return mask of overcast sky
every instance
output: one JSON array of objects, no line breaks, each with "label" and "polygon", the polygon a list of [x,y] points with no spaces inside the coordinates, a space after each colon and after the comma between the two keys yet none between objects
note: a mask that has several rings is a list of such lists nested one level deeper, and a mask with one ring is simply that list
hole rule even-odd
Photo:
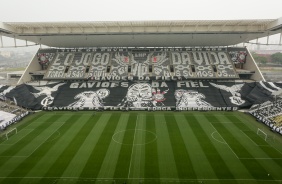
[{"label": "overcast sky", "polygon": [[109,21],[154,20],[216,20],[239,19],[276,19],[282,16],[282,0],[78,0],[6,0],[0,0],[0,22],[35,22],[58,21]]}]

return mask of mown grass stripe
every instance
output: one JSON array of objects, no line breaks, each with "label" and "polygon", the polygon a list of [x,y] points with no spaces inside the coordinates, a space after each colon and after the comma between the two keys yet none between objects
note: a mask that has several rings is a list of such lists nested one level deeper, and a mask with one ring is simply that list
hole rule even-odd
[{"label": "mown grass stripe", "polygon": [[281,158],[281,159],[274,159],[270,160],[273,162],[273,167],[277,164],[280,168],[281,170],[282,168],[282,154],[276,149],[273,146],[266,142],[261,138],[254,132],[245,124],[240,119],[235,116],[228,116],[227,118],[232,122],[238,122],[233,124],[239,129],[247,130],[252,133],[254,141],[256,141],[259,145],[261,140],[262,141],[264,142],[260,144],[264,144],[265,143],[269,145],[270,146],[257,146],[257,148],[264,152],[269,158]]},{"label": "mown grass stripe", "polygon": [[[228,116],[227,118],[232,122],[239,122],[241,123],[234,123],[234,124],[237,128],[241,130],[245,130],[249,131],[251,135],[250,136],[249,138],[253,140],[258,145],[268,145],[270,146],[259,146],[259,147],[268,157],[273,158],[281,158],[282,160],[282,154],[275,149],[271,146],[262,138],[260,137],[248,127],[248,126],[241,122],[242,121],[241,120],[234,116]],[[249,134],[246,135],[249,136]],[[278,163],[280,163],[279,161]]]},{"label": "mown grass stripe", "polygon": [[[182,136],[185,146],[185,148],[188,152],[191,159],[191,163],[193,166],[197,179],[208,178],[217,178],[210,164],[195,135],[191,128],[189,123],[187,123],[186,118],[185,118],[183,113],[174,113],[174,117],[176,121],[179,128],[180,134],[180,136]],[[205,170],[205,172],[202,171]]]},{"label": "mown grass stripe", "polygon": [[[45,146],[41,146],[49,139],[46,139],[52,137],[52,136],[55,130],[61,127],[64,123],[65,122],[56,122],[56,118],[58,120],[62,120],[63,117],[60,114],[59,116],[55,116],[48,118],[46,122],[42,122],[40,126],[36,130],[40,129],[43,131],[37,131],[41,134],[37,135],[37,133],[34,138],[27,146],[36,146],[38,147],[35,151],[33,147],[33,150],[29,150],[31,155],[30,156],[25,158],[22,162],[20,162],[15,165],[10,164],[9,166],[15,168],[9,174],[7,178],[2,182],[7,183],[5,182],[10,183],[7,181],[10,181],[12,177],[23,177],[40,159],[42,154],[45,154],[48,149],[47,150]],[[16,179],[18,181],[12,180],[14,183],[19,183],[20,179]],[[48,126],[46,128],[46,125],[50,125]],[[20,154],[22,153],[17,153]]]},{"label": "mown grass stripe", "polygon": [[[265,172],[266,179],[261,180],[254,177],[250,173],[258,171],[249,169],[242,163],[249,164],[249,159],[237,159],[224,142],[221,143],[215,139],[221,140],[220,134],[213,139],[212,132],[216,132],[216,128],[212,124],[220,124],[226,128],[233,136],[254,156],[254,150],[252,146],[248,147],[251,143],[240,130],[250,131],[243,126],[248,126],[252,131],[256,131],[256,121],[252,122],[248,119],[244,120],[238,113],[206,112],[183,112],[173,113],[179,132],[178,136],[182,136],[183,141],[190,157],[196,174],[198,179],[191,178],[182,179],[178,177],[177,167],[171,168],[171,162],[176,162],[172,154],[172,159],[166,159],[167,152],[173,153],[167,142],[171,141],[168,132],[170,128],[164,124],[166,115],[173,114],[170,112],[135,112],[102,112],[96,113],[101,115],[97,122],[76,152],[63,172],[59,169],[60,176],[46,178],[42,179],[44,175],[55,162],[60,155],[70,144],[63,145],[58,143],[60,138],[67,136],[70,141],[75,138],[77,134],[68,135],[67,131],[63,131],[70,125],[64,123],[66,119],[71,117],[73,114],[85,117],[89,115],[88,112],[79,112],[55,113],[63,116],[55,121],[64,125],[57,129],[56,128],[58,124],[47,128],[52,135],[44,142],[31,156],[35,155],[34,162],[37,158],[37,164],[31,163],[29,168],[17,167],[28,158],[18,157],[18,152],[3,165],[0,161],[0,183],[3,183],[5,177],[5,183],[18,183],[22,184],[29,183],[56,183],[60,184],[65,183],[134,183],[200,183],[230,183],[234,182],[241,183],[268,183],[273,182],[279,183],[281,179],[281,167],[277,163],[282,160],[260,159],[256,159],[267,172],[270,173],[271,178]],[[149,130],[150,123],[145,123],[145,119],[140,118],[143,114],[152,116],[154,120],[153,129],[158,137],[155,148],[150,149],[146,148],[149,144],[143,148],[139,148],[135,145],[133,149],[130,178],[124,177],[115,178],[114,175],[117,169],[124,169],[127,176],[129,167],[125,165],[119,165],[123,168],[117,168],[118,159],[122,153],[120,144],[115,143],[111,140],[100,167],[98,176],[85,177],[81,178],[80,177],[96,144],[100,138],[112,113],[127,114],[128,116],[132,113],[139,114],[138,123],[133,125],[134,128],[129,129],[133,133],[136,125],[136,129],[144,129]],[[235,179],[219,179],[205,154],[218,154],[216,153],[203,151],[202,147],[206,143],[199,142],[196,136],[200,132],[193,132],[194,128],[194,124],[187,123],[187,121],[183,114],[196,118],[203,131],[209,139],[233,175]],[[47,113],[34,122],[26,123],[30,125],[25,130],[36,130],[45,120],[56,114],[54,113]],[[156,158],[158,165],[151,168],[147,168],[147,150],[150,154],[153,149],[156,149]],[[109,137],[122,128],[122,126],[124,131],[128,125],[129,118],[124,119],[120,118],[117,126]],[[142,141],[151,137],[136,131],[135,143],[142,143]],[[19,177],[10,175],[16,169],[28,170],[18,173],[28,173]],[[159,177],[146,177],[146,173],[150,174],[154,168],[160,169],[158,170]],[[211,116],[214,114],[217,119],[211,124],[205,115]],[[224,116],[235,116],[241,121],[232,122]],[[122,139],[127,143],[132,143],[133,139],[129,140],[123,139],[124,134],[121,134]],[[281,146],[281,139],[277,137],[277,146]],[[41,158],[39,151],[46,152]],[[161,147],[165,147],[161,151],[157,150]],[[57,132],[53,133],[56,130],[60,131],[60,136]],[[261,149],[261,154],[267,155]],[[142,171],[143,165],[144,163],[144,175]],[[171,174],[163,175],[167,171]],[[84,117],[81,122],[87,121]],[[112,149],[113,144],[118,145]],[[252,128],[249,123],[254,123]],[[33,144],[37,142],[25,143],[28,144]],[[175,172],[174,177],[169,177]],[[161,165],[165,168],[159,168]]]},{"label": "mown grass stripe", "polygon": [[[10,157],[21,154],[21,152],[24,148],[32,146],[33,147],[34,145],[28,143],[30,143],[38,137],[50,126],[54,123],[56,119],[60,117],[61,116],[57,116],[55,117],[50,117],[42,122],[35,124],[37,125],[36,130],[33,131],[26,136],[15,144],[10,146],[9,148],[0,154],[0,156],[10,156]],[[4,157],[0,157],[1,166],[2,165],[8,160],[8,159]],[[22,156],[24,156],[25,155],[20,155]]]},{"label": "mown grass stripe", "polygon": [[80,177],[85,178],[96,178],[100,170],[102,164],[110,143],[112,139],[112,136],[117,125],[120,117],[120,113],[109,113],[111,116],[108,122],[103,122],[107,124],[106,125],[97,143],[92,151],[92,152],[80,176]]},{"label": "mown grass stripe", "polygon": [[[129,168],[131,157],[133,143],[134,135],[135,131],[131,131],[132,130],[135,130],[137,115],[136,113],[130,113],[130,115],[127,123],[126,130],[130,130],[130,131],[125,131],[123,139],[123,142],[128,143],[121,145],[121,147],[120,152],[116,166],[114,176],[114,178],[128,178]],[[120,182],[125,182],[123,181],[117,181]]]},{"label": "mown grass stripe", "polygon": [[[30,115],[29,118],[32,121],[28,122],[20,122],[23,124],[18,127],[17,126],[18,132],[18,134],[14,135],[7,140],[4,141],[0,143],[0,156],[7,150],[15,145],[12,141],[13,141],[14,137],[16,137],[16,138],[21,135],[21,131],[28,127],[28,129],[33,130],[31,129],[36,129],[37,127],[41,125],[40,121],[45,121],[49,118],[46,118],[42,113],[40,116],[36,114],[32,115]],[[26,121],[25,118],[24,121]],[[17,143],[19,142],[17,141],[16,141]],[[30,126],[33,125],[32,127]],[[50,118],[52,117],[48,117]],[[20,127],[22,128],[19,128]]]},{"label": "mown grass stripe", "polygon": [[[245,125],[239,122],[237,122],[235,123],[222,124],[225,128],[229,130],[233,137],[238,140],[239,143],[250,153],[252,157],[248,157],[248,155],[241,155],[240,152],[236,152],[239,158],[251,158],[249,159],[256,158],[271,158],[269,154],[268,156],[263,149],[269,149],[271,152],[271,148],[276,154],[271,156],[273,156],[273,158],[281,158],[282,154],[281,154],[271,147],[261,138],[251,131],[246,131],[246,129],[248,127],[244,127]],[[257,139],[252,140],[248,135],[249,133],[253,133],[256,138]],[[259,144],[263,145],[265,146],[259,146],[253,141],[255,141]],[[220,121],[227,121],[221,117]],[[240,128],[244,128],[242,129],[245,130],[245,132],[240,129]]]},{"label": "mown grass stripe", "polygon": [[210,139],[205,132],[196,118],[197,117],[191,116],[186,116],[185,114],[186,121],[189,123],[192,130],[197,139],[205,153],[214,171],[218,179],[234,179],[233,175],[230,171],[225,162],[220,155],[217,150],[212,143]]},{"label": "mown grass stripe", "polygon": [[[107,152],[102,165],[99,173],[97,177],[100,178],[113,178],[116,167],[116,166],[120,152],[123,138],[124,136],[124,132],[126,129],[127,124],[129,116],[129,113],[122,113],[117,126],[114,135],[116,136],[111,138],[115,139],[114,138],[117,140],[112,140],[110,144]],[[119,142],[114,142],[117,141]]]},{"label": "mown grass stripe", "polygon": [[[102,133],[106,125],[105,121],[106,122],[109,120],[110,116],[108,113],[97,113],[94,118],[92,123],[94,123],[95,124],[91,131],[88,135],[85,140],[82,144],[74,157],[69,164],[65,171],[62,175],[61,177],[75,177],[79,178],[79,177],[88,161],[89,158]],[[59,180],[60,184],[61,180]]]},{"label": "mown grass stripe", "polygon": [[35,121],[40,121],[41,118],[44,118],[44,113],[43,113],[39,112],[41,113],[31,114],[27,116],[20,122],[14,125],[17,127],[18,131],[27,127],[31,125],[30,124],[37,122]]},{"label": "mown grass stripe", "polygon": [[174,158],[172,147],[169,135],[169,131],[164,117],[164,113],[158,113],[154,115],[156,124],[156,133],[158,137],[157,142],[158,156],[159,162],[159,166],[160,178],[178,178],[178,174],[177,169],[176,162]]},{"label": "mown grass stripe", "polygon": [[[232,134],[227,128],[225,128],[223,124],[219,123],[213,123],[213,125],[221,135],[234,152],[239,153],[245,153],[243,154],[247,157],[245,158],[253,158],[253,157],[246,148],[241,145],[240,143]],[[273,180],[272,176],[268,176],[267,173],[269,172],[265,170],[265,169],[257,160],[253,159],[248,159],[250,160],[245,160],[242,162],[243,164],[252,175],[255,179],[261,180],[266,179]],[[211,115],[207,118],[212,122],[219,122],[219,121],[216,116]]]},{"label": "mown grass stripe", "polygon": [[264,137],[259,136],[257,133],[251,130],[246,130],[242,129],[238,126],[234,125],[247,137],[245,138],[251,139],[249,140],[255,144],[255,145],[260,146],[270,146],[264,139]]},{"label": "mown grass stripe", "polygon": [[[157,141],[155,141],[148,144],[146,144],[145,147],[145,164],[144,177],[147,178],[159,178],[160,176],[159,169],[158,154],[157,145]],[[154,114],[150,113],[152,114],[146,114],[146,130],[147,130],[156,134],[156,129],[154,117]],[[146,143],[147,142],[151,141],[151,136],[147,135],[145,138]],[[158,182],[157,180],[156,183]]]},{"label": "mown grass stripe", "polygon": [[230,147],[236,156],[238,156],[238,158],[252,158],[252,156],[240,143],[233,135],[226,132],[224,127],[223,124],[224,123],[219,123],[225,120],[219,120],[218,117],[214,116],[211,114],[209,115],[206,116],[206,117],[219,134],[220,134]]},{"label": "mown grass stripe", "polygon": [[129,173],[129,178],[144,178],[144,171],[145,149],[144,151],[145,145],[145,138],[147,133],[146,130],[145,117],[144,113],[138,113],[136,123],[136,129],[134,142],[134,146],[132,149],[131,165]]},{"label": "mown grass stripe", "polygon": [[[211,141],[225,163],[228,167],[231,173],[233,174],[234,178],[251,178],[253,179],[252,175],[251,175],[241,162],[238,162],[238,158],[234,153],[233,151],[225,141],[221,135],[217,132],[215,128],[209,121],[205,116],[201,117],[202,118],[196,117],[196,118],[200,123],[200,124],[205,131],[208,137],[210,137]],[[226,125],[230,125],[230,123],[225,123],[227,121],[222,121],[225,122],[222,124]],[[224,115],[223,115],[219,117],[224,117]]]},{"label": "mown grass stripe", "polygon": [[64,137],[62,137],[62,141],[57,143],[61,145],[61,148],[56,150],[61,151],[61,153],[57,151],[57,158],[56,160],[44,176],[45,177],[60,177],[71,161],[81,145],[84,141],[94,125],[94,123],[92,123],[91,115],[81,115],[80,114],[79,119],[73,119],[73,126],[72,124],[69,130],[69,131],[64,134]]},{"label": "mown grass stripe", "polygon": [[173,151],[174,159],[176,162],[177,171],[178,173],[178,177],[181,179],[189,178],[190,179],[197,178],[197,177],[193,168],[189,153],[187,152],[185,144],[182,137],[178,126],[173,114],[165,114],[165,119],[168,130],[169,136],[171,142],[171,146]]}]

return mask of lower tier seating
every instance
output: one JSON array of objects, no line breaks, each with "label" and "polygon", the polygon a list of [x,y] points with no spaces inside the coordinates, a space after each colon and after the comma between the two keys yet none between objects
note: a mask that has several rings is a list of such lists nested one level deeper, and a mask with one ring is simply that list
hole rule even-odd
[{"label": "lower tier seating", "polygon": [[250,114],[251,114],[258,119],[257,120],[264,123],[268,126],[274,131],[278,132],[278,133],[282,134],[282,98],[278,98],[273,101],[268,101],[264,103],[256,105],[250,110]]},{"label": "lower tier seating", "polygon": [[29,113],[28,110],[25,109],[16,105],[14,101],[11,101],[6,99],[6,101],[0,101],[0,130],[2,130],[6,128],[8,126],[20,120],[21,119]]},{"label": "lower tier seating", "polygon": [[[223,81],[211,80],[213,81],[200,80],[186,81],[99,81],[69,82],[65,83],[61,82],[42,85],[34,85],[24,84],[17,86],[5,94],[5,98],[15,101],[18,105],[30,109],[37,109],[58,107],[71,108],[122,108],[141,109],[145,110],[149,108],[166,108],[182,110],[216,110],[222,108],[236,109],[241,108],[248,108],[255,104],[262,103],[274,99],[273,92],[282,88],[281,84],[277,83],[270,84],[257,82],[246,83],[235,81]],[[275,86],[269,91],[270,85]],[[275,108],[270,112],[276,113]],[[265,115],[263,116],[271,117],[271,115]]]}]

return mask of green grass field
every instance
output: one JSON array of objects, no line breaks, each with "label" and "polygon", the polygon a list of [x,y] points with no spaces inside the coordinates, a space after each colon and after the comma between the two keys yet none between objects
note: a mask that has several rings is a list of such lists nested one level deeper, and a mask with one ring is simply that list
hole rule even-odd
[{"label": "green grass field", "polygon": [[[205,183],[209,184],[220,183],[282,183],[282,141],[281,136],[268,130],[265,126],[255,121],[251,116],[238,112],[132,112],[72,112],[42,112],[31,115],[16,125],[18,133],[10,136],[8,140],[0,141],[0,183],[22,183],[72,184],[77,183],[128,183]],[[262,136],[257,135],[256,131],[258,127],[262,129],[267,133],[269,138],[265,141]]]}]

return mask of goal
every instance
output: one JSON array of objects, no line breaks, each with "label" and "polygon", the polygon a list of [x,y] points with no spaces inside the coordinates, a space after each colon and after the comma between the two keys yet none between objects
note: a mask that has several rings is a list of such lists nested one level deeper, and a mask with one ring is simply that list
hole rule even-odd
[{"label": "goal", "polygon": [[268,135],[262,130],[258,128],[257,131],[257,135],[258,135],[264,139],[266,141],[267,141]]},{"label": "goal", "polygon": [[11,137],[13,135],[18,133],[17,128],[14,128],[12,129],[7,132],[6,132],[5,136],[6,134],[6,138],[8,141],[9,137]]}]

